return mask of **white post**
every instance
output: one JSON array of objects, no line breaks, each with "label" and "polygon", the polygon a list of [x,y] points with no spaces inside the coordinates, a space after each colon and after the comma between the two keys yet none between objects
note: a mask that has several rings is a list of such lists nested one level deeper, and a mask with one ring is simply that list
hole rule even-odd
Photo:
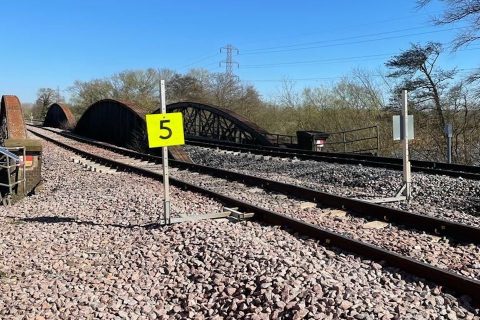
[{"label": "white post", "polygon": [[[170,219],[170,204],[169,183],[168,160],[168,147],[162,147],[162,156],[163,174],[164,196],[164,224],[170,224],[171,220]],[[160,83],[161,107],[161,112],[162,114],[166,113],[165,90],[165,80],[161,80]]]},{"label": "white post", "polygon": [[451,123],[445,125],[445,133],[447,136],[447,161],[450,165],[452,162],[452,144],[453,128]]},{"label": "white post", "polygon": [[407,94],[407,90],[402,90],[402,112],[401,119],[404,121],[401,121],[401,128],[403,143],[403,180],[405,187],[404,192],[404,196],[405,194],[407,200],[409,200],[411,196],[411,170],[409,157],[408,140],[408,113]]}]

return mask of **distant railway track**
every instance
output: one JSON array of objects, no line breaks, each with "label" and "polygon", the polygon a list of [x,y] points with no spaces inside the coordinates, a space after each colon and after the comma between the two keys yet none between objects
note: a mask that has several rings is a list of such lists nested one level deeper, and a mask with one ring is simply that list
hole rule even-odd
[{"label": "distant railway track", "polygon": [[[295,158],[302,160],[309,160],[345,164],[359,164],[371,167],[377,167],[395,170],[402,170],[402,159],[386,157],[380,157],[367,155],[324,152],[317,152],[306,150],[266,146],[254,145],[247,145],[224,142],[219,142],[201,141],[189,139],[186,143],[202,147],[217,148],[228,150],[280,157]],[[480,167],[446,163],[412,160],[411,163],[412,171],[436,175],[444,175],[454,177],[460,177],[475,180],[480,180]]]},{"label": "distant railway track", "polygon": [[[256,218],[270,224],[280,225],[296,232],[318,239],[323,242],[377,261],[385,261],[390,265],[448,287],[456,291],[470,295],[476,302],[480,301],[480,282],[440,268],[421,262],[364,242],[359,241],[288,216],[268,210],[182,180],[172,178],[172,184],[184,188],[207,195],[219,200],[228,206],[237,207],[242,211],[254,213]],[[316,202],[331,207],[342,208],[353,211],[358,214],[363,214],[433,233],[438,233],[455,239],[480,244],[480,229],[441,219],[434,218],[385,207],[361,201],[328,194],[308,189],[219,169],[175,161],[171,161],[173,166],[238,181],[246,184],[260,186],[265,189],[288,194],[295,197]],[[97,162],[124,170],[130,171],[157,179],[162,180],[162,175],[151,169],[143,168],[140,164],[134,165],[124,163],[115,159],[90,152],[77,147],[73,144],[60,141],[41,133],[37,130],[30,130],[35,134],[49,141],[80,154]],[[55,132],[62,137],[104,148],[125,156],[150,162],[159,163],[161,158],[117,147],[64,133]]]}]

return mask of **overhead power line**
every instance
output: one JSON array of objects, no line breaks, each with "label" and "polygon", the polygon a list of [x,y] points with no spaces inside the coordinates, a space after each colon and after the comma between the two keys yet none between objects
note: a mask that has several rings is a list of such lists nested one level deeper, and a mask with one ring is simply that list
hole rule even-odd
[{"label": "overhead power line", "polygon": [[[382,59],[386,57],[391,57],[399,53],[386,53],[384,54],[370,55],[366,55],[349,57],[345,57],[326,59],[315,60],[297,61],[282,62],[276,63],[266,64],[246,65],[242,66],[243,69],[268,68],[279,66],[291,65],[310,64],[325,64],[340,63],[358,61],[367,61],[378,60]],[[469,48],[458,50],[456,51],[468,51],[479,50],[480,47],[475,47],[473,48]]]},{"label": "overhead power line", "polygon": [[217,53],[211,55],[205,56],[187,64],[179,68],[181,70],[197,64],[201,62],[203,62],[211,59],[217,57],[220,53],[217,52]]},{"label": "overhead power line", "polygon": [[[297,65],[308,64],[325,64],[340,63],[358,61],[367,61],[378,60],[382,59],[386,57],[391,57],[399,53],[398,52],[394,53],[388,53],[371,55],[367,55],[347,57],[331,58],[327,59],[311,60],[292,61],[275,63],[242,65],[242,69],[254,69],[271,68],[279,66]],[[480,49],[480,46],[475,48],[469,48],[458,50],[456,51],[469,51],[476,50]]]},{"label": "overhead power line", "polygon": [[[271,53],[286,52],[315,49],[320,48],[332,47],[352,44],[356,44],[372,42],[380,41],[384,40],[395,39],[413,36],[420,35],[437,33],[456,30],[464,29],[467,27],[455,27],[446,29],[413,33],[384,37],[356,41],[337,43],[328,44],[316,46],[311,46],[296,48],[285,49],[262,51],[259,50],[255,52],[243,53],[241,55],[266,54]],[[333,42],[338,40],[329,40]]]},{"label": "overhead power line", "polygon": [[[354,24],[350,25],[343,25],[344,30],[352,30],[356,30],[362,27],[376,25],[380,24],[385,25],[385,23],[390,23],[394,21],[399,21],[409,19],[413,17],[418,17],[427,16],[432,17],[440,14],[443,12],[439,11],[437,12],[424,12],[412,14],[409,14],[405,16],[401,16],[395,15],[394,17],[390,17],[380,20],[371,20],[367,23]],[[302,36],[309,36],[323,34],[327,33],[328,34],[334,32],[332,31],[338,32],[338,27],[333,28],[328,26],[326,28],[316,29],[316,31],[314,32],[305,33],[274,38],[278,41],[282,39],[289,38],[293,38],[297,39]],[[244,47],[251,44],[258,43],[264,43],[272,40],[271,38],[267,39],[246,42],[242,44]]]},{"label": "overhead power line", "polygon": [[382,58],[394,55],[394,53],[388,53],[383,54],[367,55],[360,56],[346,57],[326,59],[314,60],[297,61],[283,62],[276,63],[262,64],[242,65],[242,69],[251,68],[265,68],[279,66],[289,65],[310,64],[329,63],[342,62],[353,61],[361,59],[362,60],[370,58]]},{"label": "overhead power line", "polygon": [[431,26],[428,24],[423,24],[419,26],[401,29],[367,34],[359,35],[339,38],[333,39],[323,40],[308,42],[298,43],[268,47],[261,48],[255,49],[243,50],[243,54],[259,51],[270,50],[283,49],[301,46],[312,45],[340,41],[356,39],[375,36],[383,35],[401,32],[422,29]]},{"label": "overhead power line", "polygon": [[[332,80],[341,79],[347,77],[344,75],[340,76],[320,77],[299,78],[277,79],[246,79],[243,81],[256,82],[281,82],[286,80],[293,81],[313,81],[328,80]],[[474,70],[478,70],[478,68],[461,68],[455,70],[460,73],[465,74]],[[370,76],[374,77],[382,77],[385,75],[378,75],[376,75],[375,74]]]},{"label": "overhead power line", "polygon": [[[338,43],[331,43],[349,39],[358,39],[376,35],[390,34],[408,30],[413,30],[423,28],[423,26],[370,34],[327,40],[312,42],[295,44],[273,47],[255,49],[247,50],[247,53],[241,54],[258,54],[276,52],[284,52],[293,51],[336,46],[362,43],[380,41],[388,39],[402,38],[417,35],[436,33],[462,29],[466,27],[459,27],[416,33],[410,33],[364,40]],[[395,53],[385,54],[359,56],[316,60],[312,60],[290,61],[273,63],[257,64],[244,65],[243,68],[247,69],[262,68],[269,68],[277,66],[297,65],[306,64],[316,64],[355,61],[365,61],[392,55],[392,57]],[[233,74],[233,64],[240,65],[235,61],[233,61],[233,53],[239,54],[238,49],[230,45],[230,61],[229,58],[229,46],[227,45],[215,54],[202,57],[182,67],[182,69],[211,59],[217,57],[222,51],[227,53],[226,60],[220,61],[220,66],[225,63],[225,72]],[[324,43],[326,45],[295,48],[295,46],[302,46],[316,43]],[[467,48],[457,51],[463,51],[478,50],[478,48]],[[286,48],[283,50],[270,50],[275,48]],[[269,50],[267,51],[260,51],[262,50]],[[213,65],[211,62],[209,65]]]},{"label": "overhead power line", "polygon": [[304,78],[300,78],[290,79],[292,78],[284,79],[247,79],[243,81],[252,82],[281,82],[286,80],[291,81],[309,81],[328,80],[333,80],[342,78],[345,76],[333,76],[331,77],[320,77]]}]

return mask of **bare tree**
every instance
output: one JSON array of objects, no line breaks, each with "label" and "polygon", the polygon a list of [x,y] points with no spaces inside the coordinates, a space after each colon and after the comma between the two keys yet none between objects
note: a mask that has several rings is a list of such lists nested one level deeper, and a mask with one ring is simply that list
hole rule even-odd
[{"label": "bare tree", "polygon": [[78,115],[82,113],[88,106],[99,100],[108,98],[122,100],[132,102],[147,111],[151,111],[158,108],[158,88],[159,72],[154,69],[147,69],[145,70],[128,70],[115,74],[109,78],[101,79],[96,79],[88,81],[75,81],[72,87],[69,89],[72,94],[71,102],[74,107],[74,112]]},{"label": "bare tree", "polygon": [[382,109],[385,105],[385,100],[379,83],[374,80],[375,75],[369,71],[357,68],[352,71],[353,80],[356,84],[362,88],[361,92],[362,91],[366,97],[365,98],[369,109]]},{"label": "bare tree", "polygon": [[167,101],[169,102],[188,101],[201,102],[204,95],[204,91],[205,89],[198,79],[192,76],[186,75],[175,74],[170,81],[166,83],[167,89]]},{"label": "bare tree", "polygon": [[[434,20],[437,25],[445,25],[465,21],[469,22],[469,26],[466,30],[459,33],[454,41],[453,46],[454,50],[456,50],[475,41],[480,39],[480,0],[439,0],[446,4],[446,9],[442,16],[438,17]],[[423,7],[433,1],[431,0],[417,0],[419,7]]]},{"label": "bare tree", "polygon": [[468,83],[460,82],[454,86],[448,91],[447,100],[448,105],[447,112],[448,122],[453,124],[453,161],[468,164],[473,164],[478,163],[480,156],[478,152],[478,147],[480,139],[480,128],[478,125],[480,118],[480,111],[471,96],[472,89]]},{"label": "bare tree", "polygon": [[129,101],[133,102],[145,110],[150,111],[158,108],[158,84],[159,76],[157,70],[151,68],[144,70],[129,70],[118,73],[112,76],[109,81],[113,87],[112,98],[116,99]]},{"label": "bare tree", "polygon": [[278,97],[280,104],[286,107],[291,108],[295,108],[301,105],[301,98],[299,94],[295,88],[296,83],[292,80],[291,80],[287,78],[282,81],[282,85],[280,93]]},{"label": "bare tree", "polygon": [[[446,9],[442,15],[434,19],[435,24],[440,25],[448,25],[462,22],[466,22],[467,27],[457,34],[457,35],[453,41],[453,50],[455,51],[462,47],[466,46],[480,39],[480,0],[439,0],[446,4]],[[480,82],[480,67],[478,69],[472,72],[466,79],[466,83],[476,83]],[[419,7],[423,7],[432,2],[432,0],[417,0]],[[477,99],[480,97],[480,88],[473,91]]]},{"label": "bare tree", "polygon": [[73,111],[77,116],[78,119],[85,109],[95,102],[99,100],[108,98],[112,98],[113,94],[113,87],[108,79],[95,79],[90,81],[75,81],[73,85],[68,89],[72,93],[71,102],[73,107]]},{"label": "bare tree", "polygon": [[176,72],[170,69],[166,68],[161,68],[163,69],[158,69],[157,71],[159,79],[160,80],[165,80],[167,84],[171,79],[172,79],[175,74],[176,76]]},{"label": "bare tree", "polygon": [[47,112],[48,107],[58,99],[58,96],[57,91],[51,88],[40,88],[37,92],[37,98],[34,106],[32,112],[35,118],[43,120],[45,117]]},{"label": "bare tree", "polygon": [[208,89],[213,103],[221,107],[229,108],[233,109],[232,107],[241,95],[242,93],[242,86],[239,79],[231,75],[223,73],[215,73],[211,75],[209,87]]}]

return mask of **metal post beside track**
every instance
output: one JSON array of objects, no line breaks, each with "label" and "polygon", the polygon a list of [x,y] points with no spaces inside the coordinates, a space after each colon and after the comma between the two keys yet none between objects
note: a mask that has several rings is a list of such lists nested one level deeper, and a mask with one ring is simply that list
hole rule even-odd
[{"label": "metal post beside track", "polygon": [[409,201],[412,195],[412,176],[410,164],[410,156],[408,152],[408,140],[413,138],[413,130],[409,134],[408,102],[407,97],[407,90],[402,90],[402,113],[399,119],[399,132],[395,133],[395,123],[394,126],[394,140],[402,140],[403,167],[403,184],[401,189],[397,193],[396,198],[400,199],[400,195],[405,195],[405,200]]},{"label": "metal post beside track", "polygon": [[[162,147],[162,158],[163,174],[164,196],[163,204],[164,210],[164,215],[163,220],[165,224],[171,224],[170,213],[170,203],[169,182],[168,159],[168,147],[164,146],[166,147]],[[166,113],[165,90],[165,81],[161,79],[160,83],[161,103],[161,113],[164,114]]]},{"label": "metal post beside track", "polygon": [[409,149],[408,142],[409,138],[408,129],[409,128],[408,123],[408,109],[407,90],[402,90],[402,101],[401,130],[401,134],[403,154],[403,180],[405,188],[403,192],[405,196],[407,201],[411,199],[411,166],[409,158]]},{"label": "metal post beside track", "polygon": [[[402,111],[400,116],[393,116],[392,122],[393,130],[393,140],[401,140],[402,144],[403,161],[403,169],[402,186],[396,193],[395,197],[374,199],[369,200],[370,202],[379,203],[393,202],[405,200],[410,201],[411,197],[411,165],[409,157],[409,146],[408,141],[414,138],[413,123],[413,116],[408,116],[408,107],[407,90],[402,90]],[[378,132],[378,126],[377,128],[377,134]]]}]

